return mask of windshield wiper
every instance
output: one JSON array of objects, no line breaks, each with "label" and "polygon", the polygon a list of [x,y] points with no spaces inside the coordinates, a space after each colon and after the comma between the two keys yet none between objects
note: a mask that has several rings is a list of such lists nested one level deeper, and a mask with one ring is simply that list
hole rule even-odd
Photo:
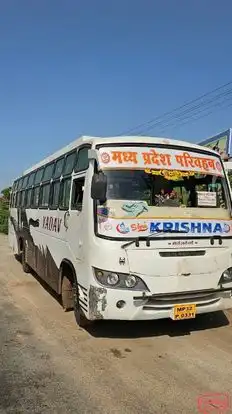
[{"label": "windshield wiper", "polygon": [[186,234],[186,231],[176,230],[156,230],[156,231],[151,233],[147,236],[146,237],[142,236],[139,236],[132,240],[122,245],[121,246],[122,249],[124,249],[135,243],[137,248],[138,246],[139,248],[139,242],[145,239],[148,247],[150,246],[150,241],[149,239],[153,236],[155,236],[159,234],[166,234],[164,233],[173,234],[177,234],[181,233],[182,234]]}]

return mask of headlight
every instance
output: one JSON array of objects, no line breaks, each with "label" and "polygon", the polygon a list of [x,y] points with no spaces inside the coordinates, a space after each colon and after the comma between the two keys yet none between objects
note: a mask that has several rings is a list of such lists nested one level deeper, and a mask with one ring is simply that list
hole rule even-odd
[{"label": "headlight", "polygon": [[113,288],[122,289],[126,289],[142,291],[146,290],[147,291],[149,290],[146,285],[142,280],[142,279],[137,276],[128,274],[117,273],[94,268],[94,273],[97,280],[100,284]]},{"label": "headlight", "polygon": [[232,267],[229,268],[223,272],[223,273],[220,279],[219,284],[231,283],[232,281]]},{"label": "headlight", "polygon": [[132,275],[128,275],[127,277],[126,275],[125,282],[126,286],[129,288],[133,288],[135,287],[137,282],[136,277]]},{"label": "headlight", "polygon": [[108,277],[107,278],[107,282],[108,284],[113,286],[117,284],[119,280],[119,276],[115,273],[109,273]]}]

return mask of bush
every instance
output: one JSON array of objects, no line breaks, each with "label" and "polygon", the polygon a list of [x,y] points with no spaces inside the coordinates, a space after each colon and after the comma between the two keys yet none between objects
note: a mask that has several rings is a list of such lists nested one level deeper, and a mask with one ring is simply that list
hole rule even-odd
[{"label": "bush", "polygon": [[9,210],[9,206],[10,194],[11,188],[9,187],[1,191],[0,202],[0,233],[8,234],[8,224]]},{"label": "bush", "polygon": [[8,223],[9,211],[7,210],[0,210],[0,233],[8,234]]}]

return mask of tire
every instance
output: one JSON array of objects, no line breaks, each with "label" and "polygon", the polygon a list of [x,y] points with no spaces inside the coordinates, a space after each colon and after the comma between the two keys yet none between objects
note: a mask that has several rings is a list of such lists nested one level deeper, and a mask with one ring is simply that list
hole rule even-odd
[{"label": "tire", "polygon": [[73,300],[74,310],[74,314],[76,321],[77,325],[82,328],[86,328],[90,326],[93,322],[87,319],[82,310],[79,303],[79,298],[78,287],[76,283],[73,286]]},{"label": "tire", "polygon": [[30,273],[31,270],[29,265],[26,262],[26,252],[25,250],[26,248],[24,244],[23,245],[21,257],[21,260],[22,266],[24,273]]},{"label": "tire", "polygon": [[73,283],[71,282],[67,276],[64,276],[62,282],[61,295],[62,305],[65,312],[72,310],[74,308],[73,297],[73,286],[72,288]]}]

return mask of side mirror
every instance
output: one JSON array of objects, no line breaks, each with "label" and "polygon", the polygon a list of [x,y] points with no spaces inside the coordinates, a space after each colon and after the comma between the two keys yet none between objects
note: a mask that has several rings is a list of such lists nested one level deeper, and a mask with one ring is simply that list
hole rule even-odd
[{"label": "side mirror", "polygon": [[98,171],[100,172],[94,174],[92,179],[91,194],[92,199],[100,201],[103,203],[106,201],[107,183],[107,178],[105,174],[101,171]]}]

